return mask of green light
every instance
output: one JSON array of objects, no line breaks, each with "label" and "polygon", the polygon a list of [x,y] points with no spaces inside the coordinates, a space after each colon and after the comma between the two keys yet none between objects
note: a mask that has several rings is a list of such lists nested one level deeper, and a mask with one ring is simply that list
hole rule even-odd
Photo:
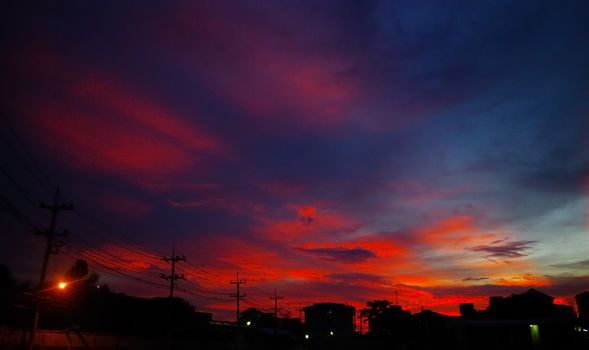
[{"label": "green light", "polygon": [[530,326],[530,332],[533,345],[536,346],[540,344],[540,338],[539,327],[537,324],[533,324],[531,325]]}]

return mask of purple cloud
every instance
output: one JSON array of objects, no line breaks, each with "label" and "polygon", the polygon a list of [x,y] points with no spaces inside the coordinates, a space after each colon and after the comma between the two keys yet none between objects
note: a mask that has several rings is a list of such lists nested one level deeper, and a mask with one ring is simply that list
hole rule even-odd
[{"label": "purple cloud", "polygon": [[381,276],[373,274],[363,273],[349,272],[351,273],[335,273],[327,275],[326,277],[339,282],[350,283],[366,282],[377,283],[382,283],[386,280]]},{"label": "purple cloud", "polygon": [[481,245],[473,247],[472,248],[473,251],[486,253],[485,258],[489,259],[498,258],[518,258],[523,257],[528,255],[527,252],[537,241],[528,240],[530,241],[515,241],[509,242],[495,241],[488,245]]},{"label": "purple cloud", "polygon": [[468,277],[461,280],[464,281],[474,281],[489,280],[489,278],[487,277]]},{"label": "purple cloud", "polygon": [[346,263],[355,263],[364,261],[368,259],[376,257],[376,256],[372,251],[362,248],[345,248],[341,247],[333,248],[305,248],[299,247],[298,250],[311,255],[314,255],[326,260],[331,260]]}]

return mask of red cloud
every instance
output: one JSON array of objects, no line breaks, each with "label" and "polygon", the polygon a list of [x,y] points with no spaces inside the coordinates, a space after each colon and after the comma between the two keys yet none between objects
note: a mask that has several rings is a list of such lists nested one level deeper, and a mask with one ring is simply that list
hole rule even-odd
[{"label": "red cloud", "polygon": [[79,88],[84,101],[97,105],[104,104],[113,110],[120,119],[133,121],[139,126],[155,132],[161,137],[188,149],[204,152],[219,153],[226,153],[225,145],[224,145],[203,128],[191,122],[162,106],[157,104],[145,97],[140,96],[130,90],[112,82],[101,81],[98,87],[90,89]]},{"label": "red cloud", "polygon": [[312,206],[304,206],[298,207],[292,205],[288,207],[297,213],[290,219],[285,219],[273,220],[265,218],[261,219],[262,225],[254,231],[260,236],[270,240],[282,242],[297,242],[305,241],[309,239],[318,240],[325,239],[326,236],[331,236],[354,228],[357,224],[347,216],[326,210],[322,210]]},{"label": "red cloud", "polygon": [[461,215],[438,221],[427,227],[421,227],[416,230],[415,234],[419,242],[435,246],[442,247],[449,249],[460,249],[465,248],[465,245],[481,242],[486,242],[490,239],[495,238],[496,234],[485,233],[485,231],[474,223],[473,217],[466,215]]},{"label": "red cloud", "polygon": [[[156,186],[158,176],[176,174],[179,170],[195,169],[203,157],[214,156],[229,157],[228,146],[206,128],[172,109],[136,88],[118,82],[107,74],[97,73],[94,69],[70,62],[61,55],[50,49],[40,49],[21,53],[22,60],[18,63],[12,62],[19,79],[32,85],[25,101],[18,97],[14,105],[19,106],[31,127],[23,132],[37,144],[41,143],[49,152],[53,152],[64,162],[76,167],[124,177],[144,186]],[[38,63],[30,57],[39,55],[48,58]],[[47,89],[51,89],[53,97],[47,98]],[[51,86],[45,86],[46,82],[51,82]]]},{"label": "red cloud", "polygon": [[69,106],[47,105],[37,106],[37,110],[33,112],[34,123],[38,127],[34,131],[37,137],[42,143],[51,147],[67,162],[75,166],[120,175],[126,177],[133,177],[147,173],[168,174],[182,168],[189,166],[193,161],[190,154],[170,141],[159,139],[156,132],[129,125],[122,120],[118,120],[109,116],[85,112]]},{"label": "red cloud", "polygon": [[418,182],[414,180],[398,180],[400,181],[395,181],[389,184],[392,190],[402,195],[403,201],[417,207],[429,204],[433,202],[442,200],[450,197],[457,196],[467,193],[469,190],[468,186],[455,187],[442,189],[436,188],[424,183]]},{"label": "red cloud", "polygon": [[300,218],[309,218],[311,219],[315,217],[317,213],[317,208],[315,207],[310,206],[308,207],[302,207],[298,209],[298,214]]},{"label": "red cloud", "polygon": [[[160,38],[160,43],[173,60],[186,69],[191,71],[201,81],[206,81],[211,90],[231,101],[236,107],[248,111],[252,117],[264,118],[268,121],[287,118],[298,118],[294,122],[316,126],[329,124],[347,117],[349,104],[360,94],[354,83],[341,74],[351,66],[352,60],[340,55],[313,55],[281,44],[282,39],[276,31],[270,30],[259,22],[251,21],[247,22],[247,30],[241,30],[244,23],[226,18],[226,13],[211,6],[203,6],[191,4],[178,10],[173,22],[162,31],[154,32],[154,37]],[[194,46],[195,40],[199,40],[200,45]],[[178,37],[178,31],[187,34]],[[177,51],[181,50],[182,54],[178,56]],[[209,48],[203,51],[202,46]]]},{"label": "red cloud", "polygon": [[150,204],[132,197],[124,195],[120,193],[110,192],[98,195],[104,207],[118,213],[136,218],[141,218],[148,214],[153,208]]}]

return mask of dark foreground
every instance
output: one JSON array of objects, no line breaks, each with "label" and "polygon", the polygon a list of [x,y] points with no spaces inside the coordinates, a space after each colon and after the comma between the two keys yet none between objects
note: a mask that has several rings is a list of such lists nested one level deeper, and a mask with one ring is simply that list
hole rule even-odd
[{"label": "dark foreground", "polygon": [[[555,338],[548,334],[543,337],[529,337],[513,334],[507,335],[499,333],[494,336],[484,338],[479,334],[474,335],[454,334],[424,336],[412,338],[401,335],[394,337],[353,336],[345,337],[328,336],[315,339],[289,336],[274,336],[252,329],[237,330],[233,328],[212,327],[206,333],[177,336],[129,336],[98,334],[68,330],[41,330],[36,335],[33,349],[93,349],[97,350],[142,349],[249,349],[344,349],[405,349],[409,350],[432,349],[554,349],[589,349],[589,335],[582,331],[571,333],[570,337]],[[27,349],[26,342],[28,331],[19,329],[0,328],[0,349]]]}]

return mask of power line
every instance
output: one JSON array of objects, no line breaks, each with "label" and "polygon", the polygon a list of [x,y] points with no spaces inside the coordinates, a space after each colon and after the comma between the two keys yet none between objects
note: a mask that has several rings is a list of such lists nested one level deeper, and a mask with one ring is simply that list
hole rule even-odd
[{"label": "power line", "polygon": [[[0,137],[9,147],[13,149],[13,154],[15,154],[25,169],[46,192],[51,193],[54,188],[46,175],[33,159],[19,140],[15,131],[11,124],[5,116],[4,114],[0,113],[0,120],[2,120],[6,130],[11,134],[14,144],[13,144],[3,132],[0,132]],[[28,164],[24,159],[26,156]]]},{"label": "power line", "polygon": [[191,285],[197,290],[202,291],[200,292],[207,293],[217,295],[226,295],[227,297],[231,293],[214,291],[213,290],[205,288],[196,283],[186,279],[185,282]]},{"label": "power line", "polygon": [[[7,132],[0,132],[0,139],[11,148],[21,164],[24,168],[42,188],[50,192],[52,187],[48,176],[44,173],[19,140],[12,126],[4,115],[0,113],[0,120],[2,120]],[[115,237],[120,239],[122,235],[113,235],[108,231],[114,231],[105,228],[89,215],[79,211],[74,212],[74,214],[102,233],[105,233],[110,236],[109,238]],[[34,203],[33,196],[9,174],[4,169],[0,168],[0,172],[23,193],[25,194],[28,201]],[[153,253],[143,247],[135,242],[131,242],[127,241],[127,243],[133,246],[142,248],[143,250],[136,249],[136,253],[145,255],[152,254],[157,257],[163,254],[157,253]],[[22,215],[16,218],[22,222]],[[7,136],[9,133],[12,137],[10,138]],[[15,210],[11,210],[13,215]]]},{"label": "power line", "polygon": [[219,276],[214,273],[202,268],[195,265],[188,261],[186,263],[194,269],[208,276],[209,279],[215,280],[219,282],[221,282],[223,281]]},{"label": "power line", "polygon": [[182,287],[178,287],[177,290],[184,292],[197,297],[212,300],[226,302],[231,299],[228,298],[224,298],[206,295],[201,294],[192,290]]},{"label": "power line", "polygon": [[[134,271],[142,268],[124,260],[123,256],[116,255],[104,249],[98,247],[94,247],[94,245],[88,241],[79,236],[74,239],[85,243],[84,244],[91,249],[94,254],[100,255],[105,258],[111,261],[116,265],[120,265],[128,270]],[[70,238],[69,242],[73,245],[74,243]],[[160,267],[154,264],[153,265],[159,268]]]},{"label": "power line", "polygon": [[248,299],[244,299],[243,302],[246,304],[256,308],[262,311],[269,311],[272,309],[267,307],[262,306],[262,304],[256,302],[252,302],[252,301],[249,297]]},{"label": "power line", "polygon": [[[149,278],[156,278],[154,275],[140,270],[136,270],[132,267],[130,268],[128,264],[126,265],[120,264],[119,265],[117,261],[93,251],[78,248],[80,255],[84,258],[98,262],[115,270],[123,273],[130,274],[131,272],[142,275]],[[113,268],[116,267],[117,269]]]},{"label": "power line", "polygon": [[[149,278],[155,278],[154,275],[142,270],[138,270],[137,266],[135,266],[112,254],[111,253],[99,248],[93,248],[90,250],[75,247],[68,243],[68,247],[74,248],[81,252],[81,256],[85,258],[91,258],[109,266],[115,266],[128,272],[130,271],[135,274],[140,274]],[[230,293],[226,292],[220,292],[205,288],[196,283],[189,280],[185,281],[193,287],[185,289],[183,290],[186,291],[195,292],[192,294],[203,295],[200,293],[210,294],[216,296],[229,296]],[[228,300],[226,299],[221,299],[217,297],[216,300]]]},{"label": "power line", "polygon": [[0,173],[2,173],[9,181],[13,186],[13,188],[15,188],[22,194],[23,194],[25,199],[34,207],[37,205],[38,201],[34,199],[30,192],[10,175],[3,167],[0,167]]},{"label": "power line", "polygon": [[0,195],[0,205],[4,210],[18,220],[19,222],[36,230],[37,228],[33,223],[30,218],[21,212],[11,201]]},{"label": "power line", "polygon": [[[117,269],[107,265],[108,262],[101,261],[100,257],[98,257],[87,254],[88,252],[80,251],[79,257],[86,259],[94,264],[99,266],[99,270],[107,274],[118,278],[122,278],[127,280],[131,280],[137,282],[141,282],[148,285],[164,289],[168,289],[168,286],[160,283],[150,281],[145,279]],[[76,259],[76,256],[70,253],[64,253],[70,256]]]},{"label": "power line", "polygon": [[100,234],[104,237],[110,240],[117,240],[122,243],[125,243],[120,245],[129,245],[134,247],[133,252],[146,257],[153,258],[157,258],[162,255],[161,253],[152,251],[144,247],[140,244],[131,240],[121,233],[106,227],[98,220],[94,218],[88,214],[83,212],[78,211],[74,214],[76,214],[78,218],[84,221],[92,227],[95,231],[95,232]]}]

